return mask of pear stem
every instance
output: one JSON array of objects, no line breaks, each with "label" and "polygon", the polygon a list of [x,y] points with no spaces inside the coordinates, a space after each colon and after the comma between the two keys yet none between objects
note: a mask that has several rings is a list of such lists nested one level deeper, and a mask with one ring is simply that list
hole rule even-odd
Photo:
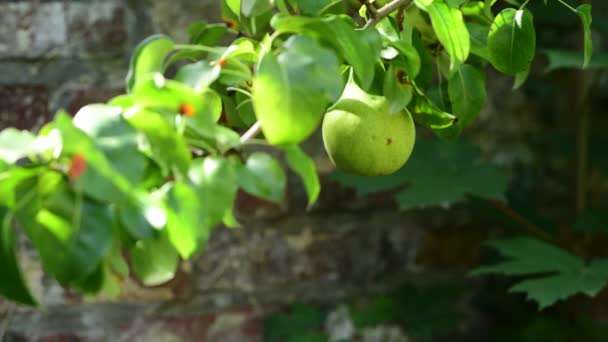
[{"label": "pear stem", "polygon": [[253,138],[254,138],[260,133],[261,129],[261,122],[257,121],[241,136],[240,141],[242,143],[244,143]]},{"label": "pear stem", "polygon": [[394,0],[379,9],[377,9],[375,15],[365,24],[364,29],[367,29],[373,27],[385,17],[389,15],[392,12],[398,9],[406,6],[410,4],[413,0]]}]

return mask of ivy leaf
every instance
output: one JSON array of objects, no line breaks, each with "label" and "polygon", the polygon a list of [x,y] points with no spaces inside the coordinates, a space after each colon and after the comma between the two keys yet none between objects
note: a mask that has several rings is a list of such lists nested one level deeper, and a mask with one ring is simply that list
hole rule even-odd
[{"label": "ivy leaf", "polygon": [[591,10],[591,4],[584,4],[576,7],[576,12],[579,16],[582,22],[583,27],[584,31],[584,59],[583,68],[586,68],[589,63],[591,59],[593,47],[592,45],[591,26],[592,21]]},{"label": "ivy leaf", "polygon": [[17,241],[15,230],[12,224],[12,216],[7,208],[0,206],[0,241],[0,269],[2,269],[3,278],[0,284],[0,295],[22,304],[29,305],[36,305],[36,301],[26,284],[17,260],[17,253],[16,249]]},{"label": "ivy leaf", "polygon": [[277,58],[271,53],[267,53],[262,59],[253,82],[253,104],[256,115],[261,122],[264,135],[268,142],[275,145],[288,144],[296,144],[310,136],[318,126],[327,107],[330,103],[338,98],[342,89],[342,79],[337,58],[332,51],[322,47],[313,39],[303,36],[293,36],[284,45],[284,50]]},{"label": "ivy leaf", "polygon": [[461,140],[453,143],[444,140],[428,139],[418,139],[416,146],[409,161],[402,169],[391,175],[379,177],[364,177],[354,176],[338,172],[334,173],[333,177],[343,184],[354,188],[361,194],[373,193],[383,191],[398,190],[394,197],[402,210],[435,206],[446,206],[462,200],[471,195],[487,198],[503,199],[508,182],[508,178],[492,165],[484,162],[479,157],[479,150],[474,146]]},{"label": "ivy leaf", "polygon": [[167,36],[158,34],[147,38],[138,44],[130,60],[130,67],[126,79],[126,83],[127,91],[130,92],[133,88],[135,83],[149,74],[163,71],[163,65],[165,57],[170,53],[176,44]]},{"label": "ivy leaf", "polygon": [[308,208],[311,208],[317,199],[321,189],[319,180],[314,161],[307,155],[302,150],[298,145],[291,145],[283,148],[288,166],[299,175],[303,182],[308,196]]},{"label": "ivy leaf", "polygon": [[507,8],[500,12],[493,22],[488,35],[488,46],[490,61],[495,68],[499,71],[507,74],[514,75],[528,69],[530,64],[534,58],[536,45],[536,37],[532,14],[526,10],[516,10],[512,8]]},{"label": "ivy leaf", "polygon": [[478,267],[470,275],[499,274],[534,277],[521,281],[513,286],[509,291],[525,293],[531,299],[537,302],[542,309],[552,305],[558,301],[569,297],[578,293],[582,293],[591,297],[596,295],[608,282],[608,259],[595,259],[589,265],[585,265],[584,261],[578,257],[557,247],[542,241],[525,237],[517,237],[508,239],[491,241],[489,244],[508,260],[495,265]]},{"label": "ivy leaf", "polygon": [[179,262],[179,255],[169,240],[165,231],[160,236],[154,239],[142,240],[138,241],[129,251],[129,255],[132,262],[134,272],[145,286],[158,286],[172,279],[175,275]]},{"label": "ivy leaf", "polygon": [[286,183],[286,177],[283,170],[278,162],[267,153],[259,152],[254,152],[247,160],[245,165],[241,165],[237,168],[238,182],[239,186],[246,192],[257,197],[276,203],[282,203],[284,199]]},{"label": "ivy leaf", "polygon": [[462,12],[456,8],[451,7],[442,0],[428,1],[421,1],[417,0],[416,4],[428,13],[430,17],[432,25],[439,41],[445,48],[450,56],[450,70],[456,69],[458,65],[465,62],[468,57],[470,50],[470,37],[462,15]]},{"label": "ivy leaf", "polygon": [[468,126],[477,116],[482,109],[486,99],[485,76],[482,72],[471,65],[467,64],[463,64],[455,71],[448,81],[448,92],[450,100],[452,104],[452,112],[459,119],[455,126],[460,130]]},{"label": "ivy leaf", "polygon": [[290,16],[284,17],[278,16],[273,19],[272,25],[275,30],[282,33],[296,33],[308,35],[317,40],[328,44],[334,48],[338,54],[352,66],[361,86],[363,90],[368,90],[374,78],[375,68],[369,67],[375,64],[380,55],[381,47],[381,39],[377,30],[357,30],[355,25],[351,18],[341,15],[334,15],[321,18],[315,18],[295,16]]}]

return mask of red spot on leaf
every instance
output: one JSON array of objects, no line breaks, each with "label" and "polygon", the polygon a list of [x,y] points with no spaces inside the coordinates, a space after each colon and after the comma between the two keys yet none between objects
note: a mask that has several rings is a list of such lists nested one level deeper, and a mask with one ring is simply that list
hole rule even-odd
[{"label": "red spot on leaf", "polygon": [[194,106],[188,103],[182,103],[180,107],[180,114],[181,114],[188,117],[193,117],[195,114],[195,110]]},{"label": "red spot on leaf", "polygon": [[218,60],[217,63],[220,67],[223,67],[225,64],[226,63],[226,59],[224,58],[222,58]]},{"label": "red spot on leaf", "polygon": [[68,171],[68,175],[70,179],[75,180],[79,178],[86,170],[87,166],[87,162],[83,155],[81,154],[77,154],[72,157],[72,158],[70,162],[70,166]]}]

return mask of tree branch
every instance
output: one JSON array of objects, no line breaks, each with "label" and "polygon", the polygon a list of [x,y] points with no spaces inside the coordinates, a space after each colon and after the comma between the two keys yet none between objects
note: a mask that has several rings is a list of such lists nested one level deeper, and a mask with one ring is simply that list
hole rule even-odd
[{"label": "tree branch", "polygon": [[406,6],[410,4],[412,0],[394,0],[392,1],[376,11],[376,15],[370,20],[365,24],[364,29],[366,29],[374,26],[385,17],[389,15],[392,12],[398,9]]},{"label": "tree branch", "polygon": [[261,122],[257,121],[241,136],[240,141],[242,143],[244,143],[253,138],[254,138],[260,133],[261,129]]},{"label": "tree branch", "polygon": [[367,10],[370,14],[370,16],[372,19],[377,17],[378,15],[377,9],[374,4],[371,3],[371,0],[365,0],[364,3],[367,9]]}]

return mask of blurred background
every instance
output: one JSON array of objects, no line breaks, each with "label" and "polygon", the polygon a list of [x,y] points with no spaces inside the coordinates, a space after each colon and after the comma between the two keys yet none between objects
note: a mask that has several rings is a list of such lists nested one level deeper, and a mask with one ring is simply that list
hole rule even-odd
[{"label": "blurred background", "polygon": [[[482,242],[498,237],[518,235],[541,237],[548,234],[569,245],[583,258],[607,256],[608,210],[608,56],[605,52],[608,35],[608,1],[592,1],[594,57],[587,71],[580,71],[582,36],[579,18],[555,1],[532,0],[528,6],[535,15],[538,53],[526,84],[514,91],[514,80],[487,68],[488,101],[479,118],[456,144],[437,140],[422,128],[411,162],[394,176],[372,179],[348,176],[334,171],[323,149],[319,133],[306,142],[305,149],[314,156],[323,182],[320,201],[307,213],[305,192],[295,176],[290,177],[289,197],[283,206],[274,206],[240,193],[236,211],[243,229],[216,228],[203,255],[180,266],[179,275],[167,285],[145,289],[133,279],[123,280],[123,293],[118,299],[86,298],[62,288],[44,276],[33,252],[20,255],[30,283],[47,309],[35,312],[0,300],[0,341],[503,341],[607,341],[608,291],[592,299],[579,294],[543,311],[522,295],[507,292],[516,279],[499,276],[471,277],[466,274],[475,267],[498,259]],[[154,33],[165,33],[179,41],[187,41],[187,26],[197,21],[221,22],[219,0],[98,0],[64,1],[0,1],[0,129],[10,127],[36,130],[62,108],[73,114],[85,104],[105,101],[122,92],[130,54],[137,42]]]}]

